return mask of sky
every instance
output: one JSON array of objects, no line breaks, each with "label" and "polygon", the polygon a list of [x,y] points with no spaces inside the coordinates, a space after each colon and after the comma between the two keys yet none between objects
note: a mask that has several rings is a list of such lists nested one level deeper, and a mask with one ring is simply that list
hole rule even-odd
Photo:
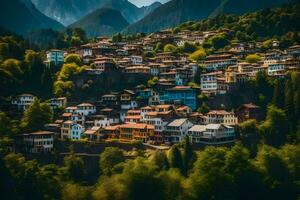
[{"label": "sky", "polygon": [[160,1],[158,2],[164,3],[170,0],[128,0],[131,2],[138,6],[138,7],[145,6],[149,5],[155,2],[156,1]]}]

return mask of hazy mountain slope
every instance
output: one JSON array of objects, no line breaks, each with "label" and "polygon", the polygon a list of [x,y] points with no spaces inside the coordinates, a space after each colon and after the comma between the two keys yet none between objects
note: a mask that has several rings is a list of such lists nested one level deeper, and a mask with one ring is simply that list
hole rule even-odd
[{"label": "hazy mountain slope", "polygon": [[54,20],[46,16],[36,9],[34,5],[27,1],[13,0],[0,0],[0,26],[10,31],[14,32],[18,34],[26,34],[31,31],[43,28],[51,28],[57,30],[63,28],[61,24]]},{"label": "hazy mountain slope", "polygon": [[209,0],[211,1],[203,0],[173,0],[161,6],[152,12],[141,20],[131,25],[124,30],[125,33],[150,32],[156,31],[162,29],[172,27],[178,24],[186,21],[193,20],[203,19],[213,15],[224,13],[242,14],[246,12],[254,11],[259,9],[276,6],[286,2],[290,2],[290,0],[247,0],[249,1],[241,0]]},{"label": "hazy mountain slope", "polygon": [[126,20],[131,23],[140,20],[158,6],[162,4],[158,3],[160,4],[155,3],[147,7],[138,8],[138,7],[131,3],[127,0],[32,0],[38,9],[46,15],[64,24],[65,25],[69,25],[79,20],[90,13],[97,9],[106,7],[114,9],[120,11]]},{"label": "hazy mountain slope", "polygon": [[87,34],[89,37],[104,36],[109,36],[115,33],[119,32],[127,26],[128,26],[128,23],[119,11],[111,9],[112,8],[100,8],[86,16],[77,22],[69,26],[72,28],[73,27],[79,27],[85,30]]}]

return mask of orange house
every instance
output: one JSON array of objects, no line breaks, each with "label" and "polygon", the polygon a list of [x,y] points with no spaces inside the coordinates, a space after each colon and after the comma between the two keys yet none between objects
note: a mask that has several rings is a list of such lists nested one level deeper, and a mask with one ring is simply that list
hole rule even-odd
[{"label": "orange house", "polygon": [[120,139],[124,141],[138,140],[139,141],[146,142],[149,140],[150,136],[153,136],[154,134],[154,127],[155,126],[142,123],[139,123],[135,124],[124,124],[120,125],[119,130],[120,128]]}]

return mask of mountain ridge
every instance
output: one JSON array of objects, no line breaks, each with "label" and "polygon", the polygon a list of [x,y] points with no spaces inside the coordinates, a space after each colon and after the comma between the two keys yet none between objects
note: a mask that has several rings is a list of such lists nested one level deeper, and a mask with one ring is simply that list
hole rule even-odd
[{"label": "mountain ridge", "polygon": [[31,31],[38,29],[47,28],[51,28],[55,30],[63,29],[63,25],[56,21],[50,18],[38,11],[34,5],[30,1],[26,0],[0,0],[0,27],[1,27],[17,34],[24,35],[28,34]]},{"label": "mountain ridge", "polygon": [[213,15],[228,13],[240,15],[249,12],[280,5],[286,3],[293,2],[293,0],[264,0],[263,2],[260,0],[243,1],[237,0],[211,0],[208,2],[204,0],[171,0],[153,11],[142,19],[137,22],[130,25],[122,32],[129,34],[134,34],[140,32],[148,33],[157,31],[159,30],[173,27],[181,23],[192,20],[197,20],[207,18]]},{"label": "mountain ridge", "polygon": [[74,23],[69,26],[70,28],[74,28],[78,27],[84,29],[89,37],[106,36],[110,36],[115,33],[119,32],[123,29],[128,26],[129,23],[126,20],[119,11],[115,10],[111,8],[99,8],[81,19],[78,21]]}]

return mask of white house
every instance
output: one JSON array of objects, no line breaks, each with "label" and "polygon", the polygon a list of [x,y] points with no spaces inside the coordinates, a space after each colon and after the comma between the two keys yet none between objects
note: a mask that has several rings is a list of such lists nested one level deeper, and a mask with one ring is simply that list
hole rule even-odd
[{"label": "white house", "polygon": [[94,126],[96,127],[105,128],[112,125],[120,123],[120,119],[117,117],[109,117],[105,115],[97,115],[96,117],[95,115],[94,122]]},{"label": "white house", "polygon": [[233,112],[228,112],[224,110],[213,110],[207,113],[207,124],[222,124],[232,126],[236,125],[238,123],[238,119]]},{"label": "white house", "polygon": [[285,70],[286,68],[284,63],[282,62],[274,62],[276,63],[272,63],[268,65],[268,67],[267,71],[269,76],[284,76],[285,74]]},{"label": "white house", "polygon": [[81,125],[69,120],[70,121],[66,121],[62,124],[61,131],[61,139],[63,140],[67,139],[76,140],[80,140],[81,138],[82,133],[85,131],[85,128]]},{"label": "white house", "polygon": [[56,65],[61,64],[64,62],[64,51],[59,50],[55,49],[54,49],[47,51],[47,62],[52,62]]},{"label": "white house", "polygon": [[65,97],[62,97],[58,98],[54,98],[50,99],[48,105],[49,103],[49,106],[53,109],[61,108],[65,108],[67,104],[67,98]]},{"label": "white house", "polygon": [[200,78],[201,82],[201,89],[203,92],[212,93],[216,93],[216,92],[218,88],[217,83],[217,79],[223,75],[223,72],[221,71],[215,71],[210,73],[202,74]]},{"label": "white house", "polygon": [[31,133],[25,134],[23,134],[23,146],[24,144],[25,151],[32,153],[43,153],[52,152],[53,150],[54,133],[53,132],[45,131],[40,131]]},{"label": "white house", "polygon": [[214,145],[230,143],[234,142],[235,136],[235,132],[233,127],[221,124],[209,124],[207,125],[196,125],[192,127],[188,130],[188,134],[191,139],[192,143],[198,143]]},{"label": "white house", "polygon": [[94,104],[87,103],[84,103],[77,105],[76,113],[82,115],[87,116],[93,114],[97,113],[96,112],[96,106],[92,105]]},{"label": "white house", "polygon": [[129,57],[132,64],[135,65],[141,65],[143,62],[143,57],[141,56],[137,56],[133,55]]},{"label": "white house", "polygon": [[187,133],[188,129],[192,127],[193,125],[189,120],[185,118],[180,118],[182,119],[176,119],[167,125],[165,131],[166,135],[164,136],[166,137],[165,139],[170,142],[175,143],[183,141],[183,140]]},{"label": "white house", "polygon": [[19,111],[20,110],[24,111],[26,110],[31,106],[36,98],[36,97],[31,94],[23,94],[19,95],[11,101],[12,105],[16,105]]}]

